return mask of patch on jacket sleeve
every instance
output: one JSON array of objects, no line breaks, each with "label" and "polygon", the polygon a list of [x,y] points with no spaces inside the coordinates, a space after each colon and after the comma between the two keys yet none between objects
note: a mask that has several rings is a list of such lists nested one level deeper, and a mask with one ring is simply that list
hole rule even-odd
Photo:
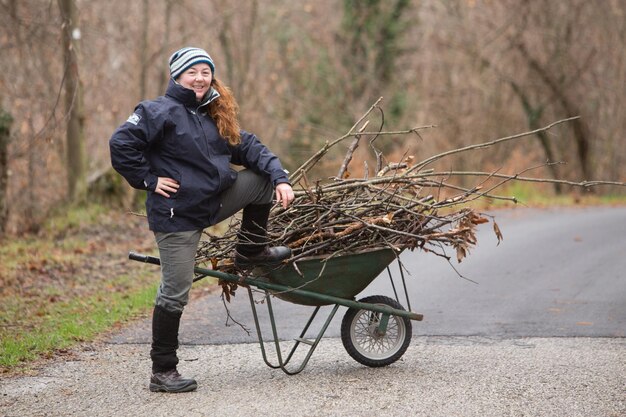
[{"label": "patch on jacket sleeve", "polygon": [[127,120],[127,122],[137,125],[141,118],[141,116],[136,113],[133,113]]}]

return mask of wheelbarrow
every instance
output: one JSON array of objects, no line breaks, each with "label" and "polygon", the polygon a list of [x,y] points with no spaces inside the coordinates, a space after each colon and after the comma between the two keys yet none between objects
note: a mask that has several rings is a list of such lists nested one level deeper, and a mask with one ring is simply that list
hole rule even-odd
[{"label": "wheelbarrow", "polygon": [[[400,266],[400,271],[404,293],[409,311],[405,310],[398,300],[398,293],[389,266],[398,256],[392,249],[385,248],[326,258],[314,257],[302,259],[275,269],[254,269],[254,276],[241,276],[199,267],[195,268],[195,281],[210,277],[247,287],[258,338],[264,362],[271,368],[279,368],[287,374],[292,375],[301,372],[306,366],[340,306],[348,307],[341,324],[341,340],[348,354],[359,363],[372,367],[388,366],[401,358],[409,346],[412,334],[411,320],[422,321],[423,315],[411,312],[404,275]],[[287,355],[283,360],[271,299],[271,295],[292,303],[316,307]],[[276,351],[276,362],[270,361],[266,352],[252,287],[255,287],[264,292]],[[381,295],[369,296],[358,301],[354,298],[363,290],[386,268],[388,272],[396,299]],[[304,338],[322,306],[334,305],[314,340]],[[287,367],[300,345],[308,345],[309,349],[299,366]],[[159,258],[130,252],[129,259],[159,265]]]}]

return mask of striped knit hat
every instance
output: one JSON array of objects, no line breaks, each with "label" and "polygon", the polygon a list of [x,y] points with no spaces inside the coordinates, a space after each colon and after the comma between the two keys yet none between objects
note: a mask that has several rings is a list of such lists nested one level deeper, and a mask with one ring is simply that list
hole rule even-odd
[{"label": "striped knit hat", "polygon": [[206,51],[202,49],[193,47],[185,47],[173,53],[169,59],[170,73],[172,78],[175,80],[185,71],[191,67],[199,63],[207,63],[210,67],[213,74],[215,73],[215,66],[212,59]]}]

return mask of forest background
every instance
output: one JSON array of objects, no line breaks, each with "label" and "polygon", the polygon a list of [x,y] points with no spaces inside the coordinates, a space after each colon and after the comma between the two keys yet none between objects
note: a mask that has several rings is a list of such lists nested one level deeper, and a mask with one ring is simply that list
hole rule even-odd
[{"label": "forest background", "polygon": [[[385,139],[383,150],[391,160],[410,153],[420,160],[438,152],[540,127],[559,119],[579,115],[580,119],[534,137],[447,161],[449,169],[505,170],[509,174],[547,160],[569,163],[537,170],[536,175],[578,181],[596,179],[626,180],[626,5],[623,1],[477,0],[322,0],[314,1],[242,0],[221,1],[157,0],[110,1],[74,0],[0,0],[0,223],[6,236],[37,231],[56,206],[101,196],[103,179],[107,192],[127,195],[117,201],[127,208],[132,202],[123,186],[113,187],[107,140],[115,128],[125,121],[139,101],[162,95],[168,80],[167,60],[173,51],[189,44],[207,49],[217,64],[216,75],[232,88],[240,104],[242,127],[257,134],[280,158],[288,169],[296,168],[327,141],[341,136],[376,99],[383,97],[385,127],[391,130],[436,125],[419,137],[402,135]],[[623,190],[606,186],[597,192],[623,194]],[[321,166],[322,176],[332,176],[337,169]],[[560,186],[545,192],[569,192]],[[356,160],[370,157],[356,153]]]}]

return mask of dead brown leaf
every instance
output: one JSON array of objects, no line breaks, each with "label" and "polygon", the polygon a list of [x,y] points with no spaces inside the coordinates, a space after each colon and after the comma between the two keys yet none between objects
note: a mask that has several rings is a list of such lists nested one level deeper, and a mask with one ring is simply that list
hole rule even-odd
[{"label": "dead brown leaf", "polygon": [[493,226],[494,232],[497,238],[498,242],[498,246],[503,239],[503,236],[500,229],[498,225],[494,219],[493,224]]}]

